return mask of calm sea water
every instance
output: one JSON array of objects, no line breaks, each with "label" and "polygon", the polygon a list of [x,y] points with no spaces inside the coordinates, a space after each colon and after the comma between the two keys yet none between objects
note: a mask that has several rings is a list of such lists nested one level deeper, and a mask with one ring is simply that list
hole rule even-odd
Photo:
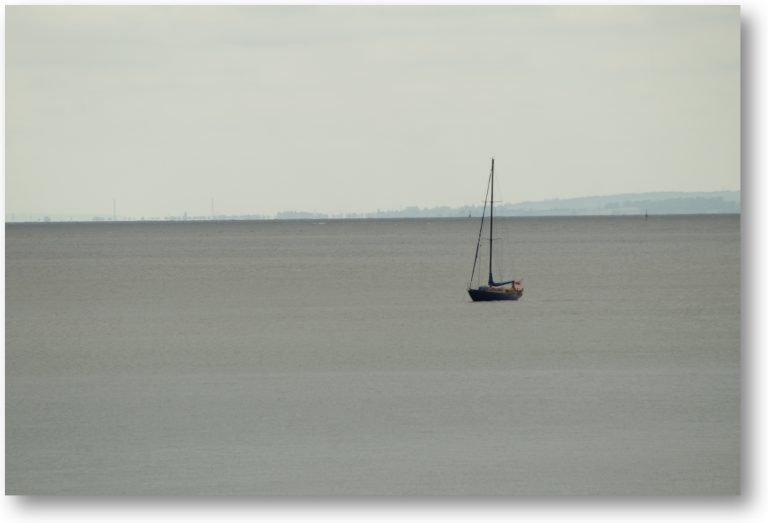
[{"label": "calm sea water", "polygon": [[737,494],[740,489],[740,222],[736,216],[502,219],[495,226],[505,239],[505,276],[522,278],[526,291],[521,302],[470,303],[465,290],[473,259],[478,220],[72,224],[6,225],[6,489],[11,494],[575,495],[662,495]]}]

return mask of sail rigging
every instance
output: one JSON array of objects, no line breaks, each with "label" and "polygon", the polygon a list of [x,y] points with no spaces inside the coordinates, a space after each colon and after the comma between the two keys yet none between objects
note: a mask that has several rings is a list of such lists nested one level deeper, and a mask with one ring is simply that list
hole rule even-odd
[{"label": "sail rigging", "polygon": [[470,278],[469,287],[471,287],[475,272],[479,256],[482,237],[483,226],[485,218],[487,204],[488,198],[488,193],[490,189],[492,181],[492,176],[493,168],[492,166],[491,175],[489,175],[489,180],[484,199],[484,204],[482,213],[481,218],[481,222],[476,248],[475,256],[473,264],[472,273]]}]

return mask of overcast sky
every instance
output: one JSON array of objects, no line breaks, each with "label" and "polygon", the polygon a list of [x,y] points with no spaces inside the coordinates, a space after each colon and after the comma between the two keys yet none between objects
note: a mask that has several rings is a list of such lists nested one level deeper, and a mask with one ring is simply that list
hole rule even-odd
[{"label": "overcast sky", "polygon": [[491,156],[495,156],[504,200],[508,202],[628,192],[736,190],[740,188],[739,7],[138,7],[11,6],[6,8],[6,213],[111,214],[113,197],[121,216],[209,215],[213,197],[218,214],[268,214],[291,209],[334,213],[480,203]]}]

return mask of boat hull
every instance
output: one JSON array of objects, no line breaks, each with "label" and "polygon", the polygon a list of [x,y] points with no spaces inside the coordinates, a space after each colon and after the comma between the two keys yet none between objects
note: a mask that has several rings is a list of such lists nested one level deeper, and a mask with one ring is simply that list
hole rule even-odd
[{"label": "boat hull", "polygon": [[515,301],[522,297],[522,292],[512,292],[494,291],[475,289],[469,289],[468,292],[472,300],[476,302],[481,301]]}]

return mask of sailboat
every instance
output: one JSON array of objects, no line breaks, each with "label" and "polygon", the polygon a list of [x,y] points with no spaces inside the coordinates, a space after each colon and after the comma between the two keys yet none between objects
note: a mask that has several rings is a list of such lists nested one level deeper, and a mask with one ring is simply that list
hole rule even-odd
[{"label": "sailboat", "polygon": [[[493,279],[493,228],[494,180],[494,173],[495,159],[491,159],[491,169],[489,179],[478,238],[472,272],[468,288],[469,295],[473,301],[498,301],[517,300],[522,297],[523,289],[518,280],[513,280],[497,282]],[[478,264],[486,209],[490,202],[489,231],[489,240],[488,281],[487,285],[479,285],[473,289],[472,284]],[[487,199],[490,192],[490,200]]]}]

